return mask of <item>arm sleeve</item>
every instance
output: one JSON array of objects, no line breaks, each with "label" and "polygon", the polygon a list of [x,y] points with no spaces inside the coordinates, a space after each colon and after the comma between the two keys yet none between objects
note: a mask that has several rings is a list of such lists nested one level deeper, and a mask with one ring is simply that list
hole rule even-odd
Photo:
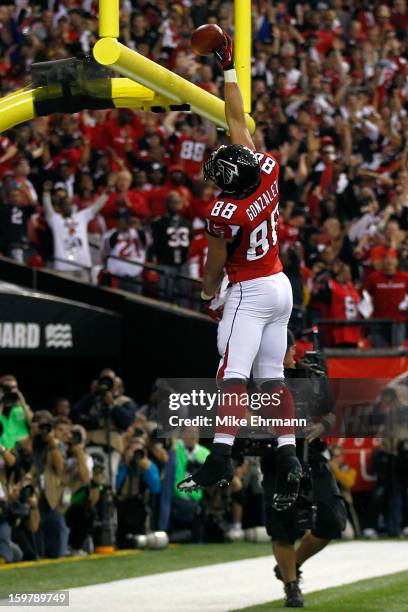
[{"label": "arm sleeve", "polygon": [[159,472],[158,468],[155,463],[151,462],[150,468],[143,472],[143,478],[151,493],[156,494],[160,493],[161,488],[161,484]]},{"label": "arm sleeve", "polygon": [[43,196],[43,201],[45,216],[47,220],[48,223],[51,224],[54,216],[55,214],[51,200],[51,197],[49,192],[45,192]]},{"label": "arm sleeve", "polygon": [[108,198],[107,194],[102,194],[95,202],[95,203],[89,206],[78,213],[88,222],[92,220],[96,216],[106,203]]}]

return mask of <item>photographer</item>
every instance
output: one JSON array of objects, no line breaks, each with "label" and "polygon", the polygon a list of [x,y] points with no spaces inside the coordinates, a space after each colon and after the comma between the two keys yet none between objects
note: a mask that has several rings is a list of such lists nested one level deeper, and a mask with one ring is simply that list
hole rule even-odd
[{"label": "photographer", "polygon": [[36,534],[36,542],[40,557],[55,558],[64,556],[66,552],[67,530],[62,511],[64,460],[61,446],[56,437],[53,428],[53,417],[48,411],[40,410],[34,414],[30,427],[30,433],[29,437],[19,442],[16,447],[17,466],[21,461],[21,456],[24,463],[31,462],[31,471],[34,485],[38,487],[40,491],[39,503],[40,519],[40,527]]},{"label": "photographer", "polygon": [[118,522],[117,541],[118,548],[128,548],[132,541],[132,536],[139,534],[144,534],[149,527],[148,522],[150,512],[149,501],[150,495],[160,493],[161,485],[159,471],[155,463],[149,460],[145,441],[143,436],[130,438],[124,452],[123,459],[119,467],[116,483],[116,501]]},{"label": "photographer", "polygon": [[20,548],[23,555],[22,560],[26,561],[38,559],[36,543],[34,534],[38,531],[40,524],[40,516],[38,504],[38,492],[33,485],[31,476],[28,472],[18,483],[10,486],[9,498],[11,503],[10,512],[12,531],[12,539]]},{"label": "photographer", "polygon": [[[170,523],[172,531],[189,529],[191,532],[191,537],[192,541],[201,541],[203,537],[203,525],[202,508],[203,492],[201,489],[187,493],[180,491],[175,484],[174,486],[171,508],[171,516]],[[181,434],[180,439],[176,440],[175,447],[175,483],[185,478],[203,464],[209,454],[209,450],[205,447],[199,444],[199,438],[197,429],[193,427],[186,427]]]},{"label": "photographer", "polygon": [[65,515],[66,523],[70,530],[68,542],[70,549],[71,555],[85,555],[84,546],[85,541],[89,535],[89,522],[85,506],[81,502],[85,500],[84,493],[87,493],[91,480],[94,463],[92,457],[85,451],[86,441],[86,431],[82,426],[78,425],[71,426],[70,421],[68,427],[68,431],[65,436],[65,461],[64,484],[69,497],[69,506]]},{"label": "photographer", "polygon": [[[318,437],[327,435],[335,421],[335,415],[330,410],[332,399],[325,374],[314,353],[310,360],[298,365],[294,362],[295,350],[293,334],[289,331],[288,335],[287,350],[284,361],[286,381],[293,394],[296,408],[296,415],[304,417],[300,412],[305,411],[312,423],[307,429],[305,439],[297,439],[297,451],[304,472],[298,499],[292,508],[279,512],[272,507],[276,477],[276,462],[274,450],[263,457],[261,465],[264,476],[263,484],[265,493],[266,515],[266,525],[268,533],[272,538],[272,548],[278,564],[275,568],[275,576],[284,582],[286,597],[286,607],[301,607],[303,599],[298,583],[301,572],[300,568],[306,560],[320,551],[334,538],[340,538],[346,523],[346,513],[344,503],[335,480],[327,463],[326,446]],[[300,545],[295,551],[294,543],[303,534]],[[298,379],[299,384],[293,385],[292,379]]]},{"label": "photographer", "polygon": [[103,370],[99,378],[91,387],[91,392],[86,395],[73,407],[71,414],[73,422],[83,426],[88,433],[89,452],[98,451],[103,451],[106,459],[105,464],[107,468],[107,478],[110,485],[114,489],[118,467],[123,450],[123,433],[133,421],[136,410],[136,405],[132,399],[124,394],[120,379],[116,377],[114,372],[110,370]]},{"label": "photographer", "polygon": [[0,378],[0,441],[2,445],[9,449],[13,449],[17,441],[26,437],[29,435],[29,424],[32,417],[32,413],[28,406],[22,393],[19,391],[17,381],[13,375],[5,375]]},{"label": "photographer", "polygon": [[12,540],[12,527],[11,520],[9,487],[4,472],[0,478],[0,559],[7,563],[12,563],[22,561],[23,555],[21,548]]}]

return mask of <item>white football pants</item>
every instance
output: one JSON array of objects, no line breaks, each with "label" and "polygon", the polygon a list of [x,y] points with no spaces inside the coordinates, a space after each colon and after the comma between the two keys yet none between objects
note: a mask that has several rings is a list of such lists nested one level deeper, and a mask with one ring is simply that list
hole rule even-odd
[{"label": "white football pants", "polygon": [[242,378],[249,379],[252,370],[254,379],[284,379],[283,364],[287,343],[287,326],[291,314],[293,301],[292,289],[288,277],[281,272],[270,276],[235,283],[229,290],[222,319],[218,328],[218,348],[221,358],[217,376],[218,382],[233,378]]}]

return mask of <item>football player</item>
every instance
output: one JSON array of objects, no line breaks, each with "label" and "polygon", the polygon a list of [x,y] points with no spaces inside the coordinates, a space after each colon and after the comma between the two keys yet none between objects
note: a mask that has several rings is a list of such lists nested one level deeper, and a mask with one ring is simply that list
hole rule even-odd
[{"label": "football player", "polygon": [[[267,152],[257,152],[246,125],[243,102],[233,61],[233,44],[228,34],[224,32],[224,45],[213,52],[224,70],[226,115],[231,143],[220,147],[210,155],[204,166],[204,177],[212,180],[221,191],[207,217],[208,256],[206,264],[201,296],[210,309],[214,305],[226,269],[230,285],[218,332],[218,346],[221,357],[217,380],[226,399],[218,408],[218,423],[225,417],[237,417],[226,424],[217,425],[211,453],[198,471],[178,484],[180,490],[187,491],[202,487],[230,482],[233,474],[231,456],[234,439],[238,431],[236,422],[246,417],[245,393],[251,373],[263,392],[280,399],[271,416],[286,420],[294,417],[293,399],[283,380],[283,364],[286,348],[288,323],[292,308],[292,290],[289,280],[283,272],[278,250],[277,229],[279,198],[278,181],[279,167],[275,158]],[[294,427],[275,427],[277,439],[277,479],[273,504],[278,511],[285,510],[293,504],[298,494],[301,467],[296,455]]]}]

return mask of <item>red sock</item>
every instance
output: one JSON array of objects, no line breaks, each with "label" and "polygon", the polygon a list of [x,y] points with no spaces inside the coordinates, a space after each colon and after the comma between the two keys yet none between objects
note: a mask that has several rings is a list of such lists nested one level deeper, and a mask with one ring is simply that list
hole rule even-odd
[{"label": "red sock", "polygon": [[[263,406],[262,415],[269,418],[280,419],[289,419],[293,420],[295,417],[295,408],[292,394],[289,388],[283,383],[270,384],[266,385],[261,389],[263,393],[269,393],[271,397],[271,402],[269,406]],[[276,437],[291,435],[295,435],[295,428],[293,424],[290,425],[274,426]]]},{"label": "red sock", "polygon": [[[218,407],[217,418],[216,434],[225,434],[236,437],[240,425],[236,423],[237,420],[244,419],[246,415],[248,405],[247,394],[247,386],[245,382],[233,381],[229,384],[226,380],[222,386],[220,403]],[[226,418],[225,424],[220,424],[220,419]]]}]

